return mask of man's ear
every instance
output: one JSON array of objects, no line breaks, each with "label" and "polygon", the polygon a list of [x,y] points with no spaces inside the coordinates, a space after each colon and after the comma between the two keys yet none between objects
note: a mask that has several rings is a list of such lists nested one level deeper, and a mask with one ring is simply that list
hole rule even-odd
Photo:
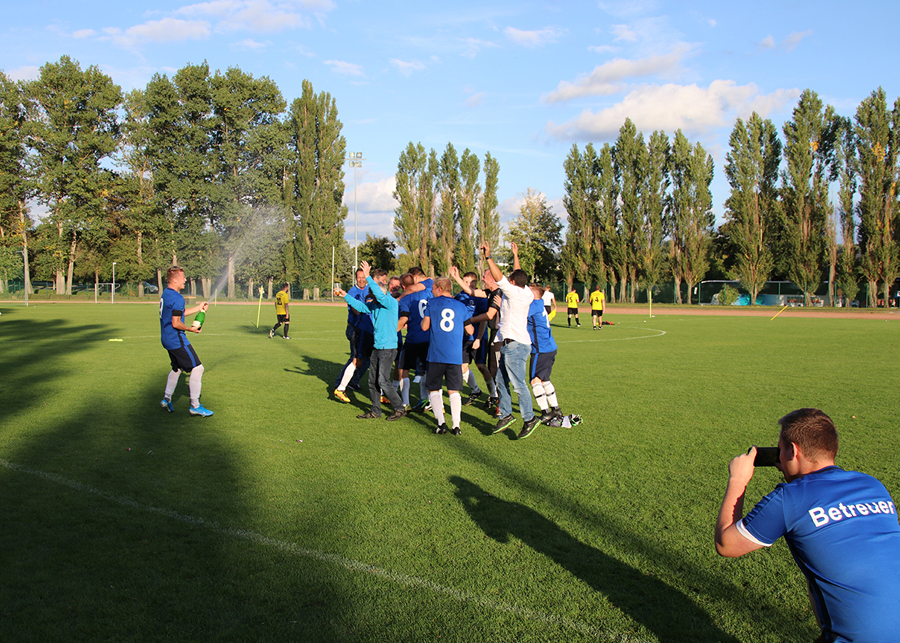
[{"label": "man's ear", "polygon": [[785,458],[788,460],[795,460],[802,451],[796,443],[790,442],[786,446],[786,451]]}]

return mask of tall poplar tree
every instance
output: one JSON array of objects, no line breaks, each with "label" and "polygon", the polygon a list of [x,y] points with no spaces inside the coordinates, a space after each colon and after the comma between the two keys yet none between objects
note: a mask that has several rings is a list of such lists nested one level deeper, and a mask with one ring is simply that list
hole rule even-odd
[{"label": "tall poplar tree", "polygon": [[642,133],[638,132],[634,124],[629,118],[620,129],[615,145],[614,157],[616,177],[619,184],[620,210],[620,221],[619,232],[623,237],[625,242],[623,271],[620,283],[620,301],[624,301],[626,293],[626,280],[630,284],[629,299],[630,303],[634,303],[638,282],[639,269],[641,264],[640,245],[644,220],[641,197],[644,186],[644,173],[647,167],[647,152]]},{"label": "tall poplar tree", "polygon": [[438,163],[434,149],[427,153],[421,143],[414,145],[411,141],[399,158],[393,197],[400,204],[395,208],[394,229],[398,245],[406,252],[412,265],[421,266],[426,272],[430,272],[432,267],[432,218],[434,213]]},{"label": "tall poplar tree", "polygon": [[783,128],[785,143],[784,149],[785,169],[783,176],[782,198],[785,227],[787,268],[789,278],[804,292],[805,303],[808,307],[822,279],[826,247],[827,222],[832,212],[828,191],[830,174],[833,170],[835,137],[837,130],[837,120],[832,107],[825,105],[815,92],[805,89],[793,114],[793,120],[786,122]]},{"label": "tall poplar tree", "polygon": [[837,277],[837,286],[839,293],[849,302],[855,299],[858,292],[858,264],[855,240],[856,236],[856,222],[854,200],[858,186],[858,161],[855,136],[850,119],[842,118],[836,142],[836,163],[839,178],[838,207],[841,229],[841,246],[838,254]]},{"label": "tall poplar tree", "polygon": [[[500,232],[499,202],[498,198],[499,162],[488,151],[485,155],[483,164],[484,182],[483,192],[479,201],[477,225],[477,237],[476,248],[487,242],[493,248],[499,244]],[[486,268],[483,257],[479,254],[479,271],[483,272]]]},{"label": "tall poplar tree", "polygon": [[26,161],[27,153],[25,133],[26,113],[22,94],[18,85],[0,70],[0,247],[6,249],[6,263],[18,265],[18,253],[22,252],[25,292],[31,293],[28,238],[31,222],[27,214],[26,202],[29,195]]},{"label": "tall poplar tree", "polygon": [[459,185],[457,201],[457,237],[454,258],[454,265],[458,266],[463,273],[475,270],[475,245],[476,237],[473,233],[475,220],[479,203],[482,196],[482,190],[479,179],[481,165],[478,156],[465,149],[460,159],[459,166]]},{"label": "tall poplar tree", "polygon": [[564,163],[565,178],[563,203],[567,213],[568,223],[566,234],[566,240],[561,252],[561,264],[566,285],[570,288],[576,278],[587,285],[602,274],[605,278],[603,246],[597,211],[600,199],[597,171],[597,155],[592,144],[588,142],[582,154],[576,143],[573,145]]},{"label": "tall poplar tree", "polygon": [[726,157],[725,173],[731,188],[730,195],[725,204],[725,214],[729,222],[730,241],[734,249],[735,257],[734,275],[750,293],[751,305],[755,305],[757,296],[767,281],[774,266],[774,259],[770,246],[769,232],[771,228],[771,221],[777,210],[777,180],[782,148],[777,132],[771,121],[762,119],[755,111],[746,123],[738,117],[729,139],[730,150]]},{"label": "tall poplar tree", "polygon": [[346,152],[346,144],[334,99],[325,91],[315,94],[311,82],[304,80],[302,96],[292,103],[289,121],[290,143],[289,187],[290,204],[295,224],[295,243],[298,273],[301,280],[308,283],[329,283],[332,247],[340,248],[348,209],[342,205],[344,188],[343,177],[343,165]]},{"label": "tall poplar tree", "polygon": [[709,156],[699,142],[694,147],[679,129],[675,134],[672,147],[671,166],[672,191],[669,203],[668,216],[671,242],[670,251],[677,303],[682,303],[681,290],[682,279],[687,283],[688,303],[691,303],[691,295],[694,285],[702,281],[709,268],[709,252],[715,219],[712,209],[712,198],[710,187],[714,172],[713,158]]},{"label": "tall poplar tree", "polygon": [[459,158],[453,145],[449,142],[440,158],[438,169],[438,206],[433,227],[434,260],[436,273],[446,275],[453,260],[457,235],[457,212],[459,181]]},{"label": "tall poplar tree", "polygon": [[[29,145],[34,151],[34,161],[39,200],[50,208],[50,220],[56,225],[58,234],[56,284],[58,294],[70,294],[81,230],[92,225],[91,220],[100,216],[110,187],[111,173],[101,165],[116,149],[119,136],[118,109],[122,101],[122,90],[95,66],[82,70],[79,64],[66,55],[56,63],[48,63],[41,67],[39,79],[24,84],[24,93],[30,105]],[[67,264],[65,284],[63,284],[63,271]]]},{"label": "tall poplar tree", "polygon": [[668,172],[670,148],[667,135],[661,131],[654,131],[648,142],[647,152],[644,158],[645,164],[640,199],[642,214],[640,235],[637,242],[641,273],[641,279],[647,291],[648,302],[652,302],[652,289],[659,281],[665,267],[666,255],[663,245],[663,240],[666,234],[665,216],[666,196],[670,181]]},{"label": "tall poplar tree", "polygon": [[857,110],[855,130],[859,165],[860,195],[858,206],[861,269],[869,285],[869,306],[877,305],[877,286],[880,281],[885,306],[889,300],[891,286],[900,272],[900,249],[898,245],[898,203],[897,199],[898,163],[900,156],[900,97],[896,100],[892,110],[888,110],[885,91],[880,88],[862,101]]}]

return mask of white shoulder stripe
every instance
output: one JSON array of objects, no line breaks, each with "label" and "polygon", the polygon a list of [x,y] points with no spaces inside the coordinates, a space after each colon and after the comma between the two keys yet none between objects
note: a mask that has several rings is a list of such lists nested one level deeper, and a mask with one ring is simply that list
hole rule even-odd
[{"label": "white shoulder stripe", "polygon": [[746,538],[752,542],[761,546],[770,547],[774,543],[767,543],[760,540],[751,534],[746,528],[743,523],[743,520],[736,523],[736,527],[739,533]]}]

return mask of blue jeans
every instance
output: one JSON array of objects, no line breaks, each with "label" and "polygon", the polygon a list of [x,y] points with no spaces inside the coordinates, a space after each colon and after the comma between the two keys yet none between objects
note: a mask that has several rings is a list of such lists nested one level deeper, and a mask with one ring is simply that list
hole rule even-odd
[{"label": "blue jeans", "polygon": [[381,417],[381,403],[382,391],[389,400],[394,411],[402,409],[403,403],[391,380],[391,373],[398,349],[374,349],[371,358],[369,378],[369,384],[370,398],[372,403],[371,412]]},{"label": "blue jeans", "polygon": [[496,381],[499,399],[500,416],[505,417],[512,414],[512,398],[509,386],[511,384],[518,396],[519,408],[523,420],[527,421],[533,418],[534,414],[530,388],[526,379],[527,375],[527,361],[530,354],[531,346],[519,342],[513,341],[502,346],[500,350],[500,358]]}]

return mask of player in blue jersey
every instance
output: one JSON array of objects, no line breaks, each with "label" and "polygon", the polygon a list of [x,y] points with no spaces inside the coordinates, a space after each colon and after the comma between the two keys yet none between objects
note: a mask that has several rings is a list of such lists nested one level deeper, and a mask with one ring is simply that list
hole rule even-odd
[{"label": "player in blue jersey", "polygon": [[189,373],[190,414],[203,417],[213,416],[213,412],[200,404],[199,400],[201,392],[204,367],[186,336],[186,332],[201,333],[202,327],[189,326],[184,323],[185,315],[190,316],[208,309],[208,302],[203,302],[190,308],[186,308],[184,298],[180,293],[186,281],[183,269],[178,266],[171,266],[167,272],[167,287],[161,295],[159,310],[162,346],[169,352],[171,370],[168,376],[163,399],[159,405],[169,412],[173,412],[172,396],[182,371]]},{"label": "player in blue jersey", "polygon": [[[450,266],[450,275],[462,290],[458,299],[464,294],[468,296],[474,304],[473,323],[476,329],[471,346],[472,353],[468,362],[474,361],[483,378],[488,391],[487,408],[496,407],[497,393],[496,386],[492,372],[488,364],[491,351],[491,332],[496,333],[497,319],[500,303],[500,296],[489,270],[485,272],[485,289],[479,289],[477,274],[470,271],[461,277],[457,266]],[[469,369],[468,381],[473,392],[464,405],[471,405],[481,394],[480,389],[478,396],[474,392],[478,389],[474,382],[474,377]],[[493,316],[487,314],[492,306],[492,292],[498,293],[494,302]],[[493,284],[494,290],[489,290],[487,284],[489,279]],[[479,322],[474,321],[477,316]]]},{"label": "player in blue jersey", "polygon": [[399,300],[399,317],[397,331],[406,328],[406,336],[400,362],[399,379],[401,383],[401,396],[406,407],[410,404],[410,388],[409,371],[415,368],[420,380],[420,400],[411,410],[421,411],[426,409],[428,404],[428,393],[423,376],[427,370],[427,359],[429,334],[421,328],[423,313],[428,300],[432,298],[433,281],[425,276],[421,268],[415,267],[401,277],[401,283],[404,289],[404,293]]},{"label": "player in blue jersey", "polygon": [[[470,386],[470,395],[464,404],[469,406],[482,396],[482,392],[478,385],[470,365],[475,360],[482,341],[481,336],[487,328],[486,323],[474,327],[474,333],[464,335],[463,342],[463,351],[462,372],[464,382]],[[464,304],[467,308],[471,317],[478,313],[479,304],[477,298],[473,296],[473,285],[477,288],[477,275],[473,272],[466,272],[460,280],[468,284],[470,288],[461,290],[454,298]],[[455,267],[450,267],[452,272]]]},{"label": "player in blue jersey", "polygon": [[783,535],[796,562],[806,577],[812,606],[822,632],[817,641],[836,642],[881,642],[897,640],[900,629],[900,528],[895,504],[883,484],[871,476],[835,467],[838,444],[838,436],[832,420],[819,409],[804,408],[790,413],[779,420],[779,469],[786,480],[759,502],[749,514],[743,516],[744,493],[754,473],[755,447],[730,461],[728,485],[716,525],[715,542],[717,552],[722,556],[737,557],[772,544]]},{"label": "player in blue jersey", "polygon": [[463,385],[462,365],[463,359],[463,341],[465,334],[474,332],[474,327],[467,322],[471,317],[471,311],[461,302],[453,298],[451,280],[445,277],[436,278],[432,288],[433,298],[427,300],[421,325],[422,329],[429,333],[428,365],[426,382],[432,409],[437,420],[436,434],[445,434],[447,430],[443,409],[442,394],[443,381],[446,381],[449,395],[452,427],[450,432],[454,435],[461,435],[460,427],[462,402],[460,392]]},{"label": "player in blue jersey", "polygon": [[531,347],[530,380],[535,399],[542,412],[541,422],[548,425],[552,419],[562,417],[554,387],[550,379],[557,352],[557,345],[553,337],[547,312],[542,297],[545,290],[538,285],[532,283],[531,288],[534,298],[528,313],[528,330],[532,343]]}]

